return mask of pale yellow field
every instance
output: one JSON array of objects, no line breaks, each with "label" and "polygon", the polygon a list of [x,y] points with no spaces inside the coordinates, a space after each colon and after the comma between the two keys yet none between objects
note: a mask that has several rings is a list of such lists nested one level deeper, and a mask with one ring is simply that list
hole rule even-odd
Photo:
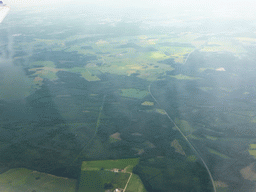
[{"label": "pale yellow field", "polygon": [[156,112],[162,114],[162,115],[166,115],[166,114],[165,110],[161,109],[156,109]]},{"label": "pale yellow field", "polygon": [[147,106],[153,106],[154,104],[154,102],[146,101],[144,102],[140,105]]}]

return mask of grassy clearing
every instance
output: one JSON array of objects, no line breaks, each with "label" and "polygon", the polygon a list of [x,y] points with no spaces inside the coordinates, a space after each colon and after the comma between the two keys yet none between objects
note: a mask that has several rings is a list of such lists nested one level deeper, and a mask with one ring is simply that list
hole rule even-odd
[{"label": "grassy clearing", "polygon": [[146,192],[146,190],[141,180],[138,175],[133,174],[126,189],[126,192]]},{"label": "grassy clearing", "polygon": [[208,45],[203,47],[200,51],[207,52],[221,52],[225,51],[235,53],[244,53],[245,51],[245,50],[242,46],[232,43],[232,41],[227,41],[219,39],[212,39],[212,41],[207,43],[209,44]]},{"label": "grassy clearing", "polygon": [[[113,186],[112,192],[114,188],[124,188],[127,182],[130,175],[130,173],[120,172],[114,172],[110,170],[117,169],[126,170],[127,172],[131,172],[134,166],[138,165],[139,159],[137,158],[133,158],[131,159],[107,160],[91,161],[84,161],[82,164],[80,180],[79,185],[79,192],[87,191],[90,192],[103,192],[104,190],[104,184],[107,183],[111,183]],[[132,186],[134,185],[133,183]]]},{"label": "grassy clearing", "polygon": [[33,75],[37,75],[37,77],[42,78],[40,79],[46,78],[50,80],[54,80],[58,79],[57,74],[56,76],[56,72],[61,71],[59,68],[59,70],[54,68],[46,67],[42,67],[44,68],[40,68],[30,69],[30,71],[35,71],[37,72]]},{"label": "grassy clearing", "polygon": [[114,143],[122,140],[120,137],[120,133],[116,132],[118,133],[113,134],[109,136],[109,141],[110,143]]},{"label": "grassy clearing", "polygon": [[38,85],[39,87],[42,86],[43,82],[42,84],[43,78],[39,77],[35,77],[33,81],[35,85]]},{"label": "grassy clearing", "polygon": [[154,102],[146,101],[144,102],[140,105],[147,106],[154,106]]},{"label": "grassy clearing", "polygon": [[177,79],[180,80],[196,80],[201,78],[188,76],[180,74],[179,75],[171,76],[171,75],[169,76]]},{"label": "grassy clearing", "polygon": [[131,88],[132,89],[121,89],[121,91],[120,95],[126,97],[141,99],[145,97],[148,93],[148,91],[144,90],[135,89]]},{"label": "grassy clearing", "polygon": [[108,169],[112,169],[116,168],[119,169],[123,169],[128,166],[130,165],[132,166],[136,166],[138,164],[139,160],[139,158],[132,158],[130,159],[125,159],[111,160],[107,160],[89,161],[84,161],[82,165],[82,170],[89,170],[91,169],[96,170],[100,170],[101,168]]},{"label": "grassy clearing", "polygon": [[180,128],[183,133],[187,134],[191,134],[195,129],[190,126],[188,122],[184,120],[180,120],[177,118],[175,118],[175,122],[179,128]]},{"label": "grassy clearing", "polygon": [[91,71],[87,69],[82,67],[75,67],[69,70],[70,72],[79,73],[83,76],[82,77],[88,81],[99,81],[100,79],[95,75],[90,72]]},{"label": "grassy clearing", "polygon": [[248,150],[250,155],[254,156],[256,159],[256,150]]},{"label": "grassy clearing", "polygon": [[151,58],[161,60],[159,59],[163,60],[161,59],[166,59],[167,56],[164,54],[160,52],[155,52],[151,53],[151,57],[150,55]]},{"label": "grassy clearing", "polygon": [[[174,46],[176,47],[172,46],[160,46],[162,47],[158,47],[158,49],[165,53],[168,53],[168,56],[174,58],[175,60],[175,62],[181,63],[185,63],[184,62],[187,56],[185,55],[187,55],[195,49],[192,47]],[[176,43],[178,43],[177,41]]]},{"label": "grassy clearing", "polygon": [[172,141],[171,146],[175,148],[175,152],[182,154],[180,155],[185,155],[186,157],[186,155],[182,147],[179,143],[178,140],[177,141],[176,139]]},{"label": "grassy clearing", "polygon": [[48,174],[30,170],[23,168],[15,168],[17,169],[12,169],[4,173],[0,174],[0,190],[3,192],[8,192],[17,191],[21,192],[36,191],[50,192],[54,191],[71,192],[75,192],[76,186],[76,180],[59,177]]},{"label": "grassy clearing", "polygon": [[[31,66],[35,66],[38,68],[32,68],[28,70],[31,71],[35,71],[35,74],[33,75],[37,75],[38,78],[37,81],[40,79],[46,78],[50,80],[54,80],[58,79],[57,75],[56,74],[57,72],[63,70],[61,69],[57,69],[54,63],[55,62],[49,61],[37,61],[32,63]],[[38,66],[42,66],[43,67],[38,67]]]},{"label": "grassy clearing", "polygon": [[218,152],[212,149],[208,148],[209,152],[216,155],[221,157],[225,159],[229,159],[229,157],[224,154]]},{"label": "grassy clearing", "polygon": [[250,148],[252,149],[256,149],[256,144],[250,144]]},{"label": "grassy clearing", "polygon": [[191,156],[187,156],[187,161],[194,162],[196,162],[197,158],[195,155],[189,155]]},{"label": "grassy clearing", "polygon": [[163,115],[167,115],[166,114],[165,110],[161,109],[156,109],[156,112]]}]

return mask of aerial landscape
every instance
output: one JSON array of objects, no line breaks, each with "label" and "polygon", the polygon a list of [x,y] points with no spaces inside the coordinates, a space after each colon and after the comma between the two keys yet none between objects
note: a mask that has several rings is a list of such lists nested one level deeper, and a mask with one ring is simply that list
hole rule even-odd
[{"label": "aerial landscape", "polygon": [[101,7],[93,10],[93,5],[81,6],[77,4],[70,9],[69,5],[53,6],[45,6],[41,9],[28,7],[22,9],[14,7],[0,25],[0,187],[0,191],[38,192],[45,191],[111,192],[115,191],[132,192],[251,192],[256,191],[256,75],[256,25],[255,20],[225,17],[200,17],[189,11],[171,17],[157,16],[144,10],[138,12],[123,8],[123,11],[110,8],[106,10]]}]

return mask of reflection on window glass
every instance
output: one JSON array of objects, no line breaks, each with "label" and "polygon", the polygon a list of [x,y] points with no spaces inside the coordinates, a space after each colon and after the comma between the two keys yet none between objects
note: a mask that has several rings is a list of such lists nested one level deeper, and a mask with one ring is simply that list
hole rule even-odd
[{"label": "reflection on window glass", "polygon": [[170,2],[162,0],[152,2],[143,0],[131,1],[102,0],[90,1],[69,0],[61,1],[6,1],[0,3],[0,191],[36,192],[40,191],[53,192],[57,191],[68,192],[160,192],[164,191],[177,192],[250,192],[255,190],[256,182],[255,160],[256,156],[256,103],[255,94],[256,50],[255,15],[251,0],[230,2],[214,1],[174,1]]}]

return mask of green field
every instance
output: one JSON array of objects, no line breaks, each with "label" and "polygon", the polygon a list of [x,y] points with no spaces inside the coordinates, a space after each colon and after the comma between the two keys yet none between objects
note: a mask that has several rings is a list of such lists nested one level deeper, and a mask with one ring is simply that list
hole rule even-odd
[{"label": "green field", "polygon": [[26,169],[24,168],[17,168],[15,169],[11,169],[4,173],[0,174],[0,191],[3,192],[26,192],[30,191],[47,192],[57,191],[66,192],[75,192],[77,180],[60,177],[55,176],[48,174]]},{"label": "green field", "polygon": [[84,161],[82,165],[82,170],[100,170],[101,168],[106,169],[112,169],[116,168],[119,169],[123,169],[128,166],[133,166],[133,167],[137,165],[139,161],[139,159],[137,158],[133,158],[129,159],[125,159],[111,160],[107,160],[89,161]]},{"label": "green field", "polygon": [[131,88],[132,89],[121,89],[121,91],[120,95],[126,97],[141,99],[145,97],[148,93],[148,91],[144,90],[135,89]]},{"label": "green field", "polygon": [[[124,189],[124,188],[127,183],[134,166],[135,166],[139,163],[139,159],[137,158],[133,158],[129,159],[107,160],[89,161],[85,161],[82,163],[81,174],[79,182],[79,192],[99,192],[104,191],[104,185],[111,183],[113,187],[111,188],[114,188],[110,190],[113,190],[117,188],[121,188]],[[135,176],[136,177],[129,181],[130,188],[133,189],[139,182],[139,188],[144,189],[144,187],[139,178],[136,174]],[[113,169],[117,169],[121,171],[115,172],[113,172]]]},{"label": "green field", "polygon": [[126,192],[146,192],[146,190],[141,180],[138,175],[133,174],[126,189]]},{"label": "green field", "polygon": [[[132,38],[128,37],[124,38],[107,38],[103,40],[94,41],[87,43],[82,42],[66,47],[66,43],[73,40],[82,39],[89,36],[83,35],[78,35],[78,37],[73,37],[73,36],[63,40],[43,39],[37,39],[30,44],[35,45],[39,45],[45,47],[51,46],[53,51],[77,52],[78,54],[85,55],[97,55],[99,61],[94,61],[86,65],[86,71],[84,67],[81,71],[76,72],[79,73],[88,81],[96,81],[101,80],[89,70],[95,70],[100,71],[103,73],[108,73],[129,76],[134,73],[139,73],[138,77],[149,81],[153,81],[157,80],[159,76],[167,71],[173,70],[172,66],[157,62],[163,60],[170,58],[174,58],[176,62],[183,63],[186,58],[186,54],[188,54],[195,49],[194,47],[188,46],[164,46],[157,44],[163,42],[172,42],[177,43],[184,42],[190,44],[198,35],[187,34],[183,34],[182,38],[175,38],[163,36],[159,36],[149,39],[139,36]],[[42,66],[55,68],[54,63],[50,63],[47,60],[44,64],[42,61],[30,64],[33,66],[40,64]],[[57,78],[52,74],[45,74],[44,78],[51,78],[52,81]],[[134,40],[133,46],[126,47],[130,40]],[[181,77],[178,76],[174,78],[184,79],[189,77]],[[83,49],[83,46],[88,46],[92,49]],[[96,65],[97,62],[102,62],[101,66]],[[77,68],[72,68],[71,71],[76,71]]]},{"label": "green field", "polygon": [[256,150],[248,150],[250,155],[254,156],[255,158],[256,156]]},{"label": "green field", "polygon": [[130,175],[129,173],[116,173],[109,171],[101,170],[99,171],[82,171],[81,174],[79,184],[79,192],[100,192],[104,191],[104,184],[106,183],[110,183],[113,185],[113,189],[118,188],[124,188],[127,182]]},{"label": "green field", "polygon": [[[33,67],[28,71],[32,71],[36,72],[33,74],[40,79],[42,81],[44,77],[45,78],[50,80],[54,80],[58,79],[56,72],[63,70],[61,69],[57,69],[54,63],[55,62],[49,61],[39,61],[35,62],[28,64]],[[36,68],[33,68],[34,67]]]},{"label": "green field", "polygon": [[82,77],[88,81],[99,81],[100,79],[95,75],[91,73],[88,69],[81,67],[75,67],[71,69],[68,71],[76,73],[80,73]]},{"label": "green field", "polygon": [[80,179],[79,184],[79,192],[100,192],[104,191],[103,186],[103,180],[98,172],[99,171],[81,171]]}]

